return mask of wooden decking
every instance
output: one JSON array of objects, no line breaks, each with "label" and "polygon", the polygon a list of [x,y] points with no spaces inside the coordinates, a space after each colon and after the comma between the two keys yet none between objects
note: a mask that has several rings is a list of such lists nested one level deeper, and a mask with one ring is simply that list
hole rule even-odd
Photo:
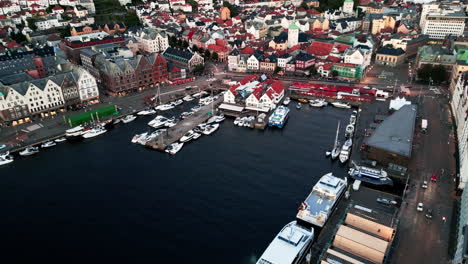
[{"label": "wooden decking", "polygon": [[[147,142],[145,146],[152,149],[163,151],[171,144],[178,141],[185,133],[202,123],[206,122],[210,117],[214,115],[219,104],[223,101],[223,97],[217,98],[217,100],[210,104],[205,106],[201,109],[189,117],[185,119],[180,121],[172,128],[168,128],[166,132],[152,140]],[[212,112],[214,108],[214,112]],[[214,104],[214,106],[211,105]]]}]

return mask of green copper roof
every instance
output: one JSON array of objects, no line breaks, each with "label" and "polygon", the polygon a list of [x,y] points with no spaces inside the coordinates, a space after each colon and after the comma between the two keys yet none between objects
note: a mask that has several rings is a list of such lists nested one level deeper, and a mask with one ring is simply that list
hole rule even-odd
[{"label": "green copper roof", "polygon": [[457,61],[463,61],[468,63],[468,50],[462,49],[460,50],[458,50],[457,59]]},{"label": "green copper roof", "polygon": [[1,91],[0,93],[0,97],[4,96],[4,95]]},{"label": "green copper roof", "polygon": [[296,20],[294,20],[289,27],[289,29],[299,29],[299,28],[296,24]]},{"label": "green copper roof", "polygon": [[353,2],[354,4],[354,1],[352,0],[346,0],[343,2]]}]

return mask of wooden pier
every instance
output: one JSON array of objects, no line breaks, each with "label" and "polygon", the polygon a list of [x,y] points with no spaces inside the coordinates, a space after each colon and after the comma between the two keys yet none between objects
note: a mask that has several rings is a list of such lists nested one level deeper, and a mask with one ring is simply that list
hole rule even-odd
[{"label": "wooden pier", "polygon": [[205,122],[214,115],[219,104],[224,100],[222,96],[212,103],[203,107],[192,115],[185,119],[180,121],[173,127],[167,129],[167,131],[162,134],[154,139],[147,142],[145,146],[152,149],[156,150],[163,151],[171,144],[176,142],[186,133],[200,124]]}]

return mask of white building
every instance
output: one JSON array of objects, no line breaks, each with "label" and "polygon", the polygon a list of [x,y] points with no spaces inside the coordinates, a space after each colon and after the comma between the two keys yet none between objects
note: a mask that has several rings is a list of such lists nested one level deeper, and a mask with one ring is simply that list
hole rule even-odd
[{"label": "white building", "polygon": [[145,28],[139,31],[132,35],[139,44],[139,49],[149,53],[162,52],[169,47],[168,37],[165,32],[157,30],[153,28]]},{"label": "white building", "polygon": [[459,156],[460,172],[460,182],[458,186],[459,189],[463,189],[468,181],[468,121],[466,118],[468,107],[467,100],[468,102],[468,73],[463,73],[459,77],[454,90],[451,104],[457,126],[457,135],[459,144],[458,145]]},{"label": "white building", "polygon": [[423,4],[421,14],[419,26],[420,25],[421,29],[426,19],[426,16],[430,13],[438,12],[439,10],[439,3],[433,2],[434,3]]},{"label": "white building", "polygon": [[445,12],[443,11],[439,13],[431,13],[427,15],[422,28],[422,34],[427,34],[432,39],[444,39],[448,35],[459,36],[463,35],[465,27],[465,21],[467,18],[464,12]]},{"label": "white building", "polygon": [[353,8],[354,4],[353,0],[345,0],[343,4],[342,11],[347,14],[353,14]]},{"label": "white building", "polygon": [[231,51],[231,52],[228,56],[228,71],[237,71],[238,66],[240,57],[240,53],[238,49],[235,49]]},{"label": "white building", "polygon": [[82,68],[80,67],[75,67],[72,72],[73,76],[74,76],[76,81],[81,102],[88,102],[94,99],[98,99],[99,97],[99,92],[96,80],[91,74]]},{"label": "white building", "polygon": [[355,49],[349,48],[351,49],[347,49],[344,53],[344,62],[347,63],[358,65],[362,65],[362,69],[366,68],[370,65],[371,59],[372,54],[371,54],[370,50],[364,49]]},{"label": "white building", "polygon": [[287,63],[292,60],[292,56],[288,54],[284,54],[286,55],[283,55],[279,57],[278,56],[277,62],[277,66],[284,69],[285,68]]},{"label": "white building", "polygon": [[59,27],[63,25],[63,21],[59,21],[57,17],[55,16],[50,16],[50,17],[38,19],[35,23],[37,27],[38,30],[46,30],[52,28]]},{"label": "white building", "polygon": [[288,48],[292,47],[298,44],[299,36],[299,28],[296,24],[296,21],[294,20],[289,27],[288,34]]},{"label": "white building", "polygon": [[256,57],[255,55],[251,55],[247,60],[247,70],[251,71],[255,71],[259,70],[259,61]]}]

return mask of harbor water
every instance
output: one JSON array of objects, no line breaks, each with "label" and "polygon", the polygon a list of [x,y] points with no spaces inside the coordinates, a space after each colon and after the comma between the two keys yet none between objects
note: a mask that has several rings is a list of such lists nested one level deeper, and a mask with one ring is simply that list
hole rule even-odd
[{"label": "harbor water", "polygon": [[[130,142],[133,135],[148,130],[147,122],[153,117],[140,117],[130,124],[123,124],[101,136],[75,144],[65,142],[51,149],[43,150],[35,156],[22,158],[15,155],[15,162],[0,169],[0,196],[3,212],[0,222],[4,256],[16,263],[41,259],[65,263],[109,263],[113,262],[138,263],[254,263],[281,228],[295,217],[299,205],[307,196],[313,186],[323,174],[333,171],[337,176],[345,177],[346,168],[326,158],[324,153],[332,148],[338,120],[342,120],[340,139],[344,140],[344,127],[352,111],[334,108],[314,109],[304,105],[299,111],[292,102],[289,120],[284,128],[261,131],[233,125],[233,119],[224,120],[217,132],[187,144],[174,156],[150,150]],[[180,107],[172,112],[181,112]]]}]

